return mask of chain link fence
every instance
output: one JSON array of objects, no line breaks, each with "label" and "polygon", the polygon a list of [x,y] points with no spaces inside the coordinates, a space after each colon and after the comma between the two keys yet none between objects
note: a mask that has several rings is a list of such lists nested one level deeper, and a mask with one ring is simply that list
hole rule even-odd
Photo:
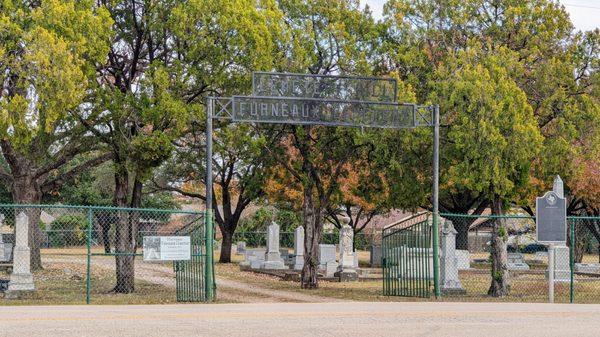
[{"label": "chain link fence", "polygon": [[[6,303],[43,304],[72,304],[83,303],[106,304],[168,303],[179,301],[204,301],[205,246],[204,241],[205,213],[170,210],[113,208],[109,207],[20,205],[0,205],[0,258],[0,291],[5,289],[14,264],[12,251],[15,245],[15,228],[17,216],[22,213],[27,216],[32,269],[36,291],[22,294],[17,301],[2,301]],[[152,237],[183,237],[184,244],[189,236],[190,253],[189,260],[161,261],[160,245],[152,252],[144,251],[144,240]],[[146,247],[152,247],[148,240]]]},{"label": "chain link fence", "polygon": [[[442,297],[447,300],[482,301],[497,300],[519,302],[547,302],[549,297],[548,268],[549,264],[548,247],[537,242],[535,217],[523,215],[479,216],[459,214],[441,214],[442,219],[440,239],[440,268]],[[554,250],[554,302],[570,303],[600,303],[600,254],[599,250],[600,226],[600,217],[569,217],[567,221],[568,240],[565,245],[555,245]],[[491,252],[492,233],[494,226],[502,226],[499,235],[503,236],[506,247],[506,268],[508,272],[509,294],[501,298],[490,297],[488,293],[492,280],[491,269]],[[451,248],[444,246],[453,243],[448,237],[449,230],[444,228],[448,221],[452,223],[455,233],[454,255],[455,261],[448,261],[443,254],[451,254]]]}]

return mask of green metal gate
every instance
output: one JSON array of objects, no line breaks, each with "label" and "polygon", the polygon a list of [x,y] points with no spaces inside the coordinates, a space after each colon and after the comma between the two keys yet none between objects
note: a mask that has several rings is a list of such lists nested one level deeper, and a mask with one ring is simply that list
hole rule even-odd
[{"label": "green metal gate", "polygon": [[191,260],[187,261],[174,261],[174,267],[176,274],[176,294],[178,302],[195,302],[206,301],[206,295],[204,291],[205,287],[205,280],[204,276],[205,270],[205,255],[204,234],[203,227],[195,227],[187,233],[191,239]]},{"label": "green metal gate", "polygon": [[425,298],[429,297],[432,291],[434,274],[433,269],[432,227],[428,213],[421,213],[388,227],[384,228],[382,238],[382,260],[384,281],[383,286],[383,295],[394,296],[421,297]]}]

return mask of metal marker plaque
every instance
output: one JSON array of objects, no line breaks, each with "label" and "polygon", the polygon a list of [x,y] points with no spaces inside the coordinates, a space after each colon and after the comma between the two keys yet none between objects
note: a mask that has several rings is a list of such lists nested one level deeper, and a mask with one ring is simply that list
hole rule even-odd
[{"label": "metal marker plaque", "polygon": [[322,75],[283,73],[265,72],[253,72],[253,96],[286,97],[317,98],[317,99],[338,100],[362,101],[375,102],[395,102],[397,97],[397,80],[390,78]]},{"label": "metal marker plaque", "polygon": [[379,102],[348,101],[283,97],[234,96],[232,102],[232,121],[239,122],[278,123],[293,124],[313,124],[335,126],[355,126],[389,128],[408,128],[418,126],[419,122],[416,118],[417,105]]},{"label": "metal marker plaque", "polygon": [[168,261],[191,260],[191,253],[190,236],[145,236],[143,239],[143,261]]},{"label": "metal marker plaque", "polygon": [[564,244],[567,239],[566,216],[566,199],[561,197],[552,191],[546,193],[543,197],[536,198],[536,233],[537,241],[541,243],[556,244]]}]

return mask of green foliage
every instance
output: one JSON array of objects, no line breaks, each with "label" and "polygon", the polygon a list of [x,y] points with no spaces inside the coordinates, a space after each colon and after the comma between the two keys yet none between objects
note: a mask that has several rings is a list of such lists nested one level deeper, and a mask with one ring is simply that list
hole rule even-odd
[{"label": "green foliage", "polygon": [[83,214],[76,215],[72,214],[66,214],[55,219],[50,225],[50,229],[47,233],[50,247],[60,247],[78,245],[85,245],[86,241],[87,217]]},{"label": "green foliage", "polygon": [[[62,1],[52,0],[42,1],[39,6],[30,6],[20,1],[3,1],[0,19],[0,82],[7,84],[6,93],[0,101],[0,136],[9,140],[14,147],[25,153],[33,151],[29,146],[48,146],[54,139],[56,130],[65,126],[67,121],[73,122],[69,113],[78,107],[83,101],[91,79],[94,63],[103,61],[108,49],[107,43],[112,22],[104,8],[94,6],[92,1]],[[31,153],[33,161],[38,153]]]},{"label": "green foliage", "polygon": [[465,51],[458,53],[455,61],[438,69],[436,85],[438,90],[432,94],[432,100],[442,102],[441,108],[450,124],[447,138],[452,147],[448,149],[455,159],[449,162],[448,180],[457,186],[482,193],[489,199],[511,200],[519,194],[522,188],[528,185],[532,161],[539,152],[543,139],[525,94],[510,77],[510,67],[518,69],[517,56],[505,48],[499,48],[496,52],[486,51],[475,45]]},{"label": "green foliage", "polygon": [[273,211],[270,209],[265,207],[261,207],[251,216],[245,218],[241,220],[238,226],[238,231],[243,232],[247,232],[266,231],[268,225],[270,225],[273,220]]}]

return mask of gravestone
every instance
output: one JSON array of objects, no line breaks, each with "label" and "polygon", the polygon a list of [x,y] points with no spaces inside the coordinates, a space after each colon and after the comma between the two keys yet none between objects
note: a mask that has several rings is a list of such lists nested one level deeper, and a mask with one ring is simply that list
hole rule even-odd
[{"label": "gravestone", "polygon": [[507,266],[508,270],[528,270],[530,269],[529,265],[524,262],[524,259],[523,254],[519,253],[508,253],[507,256]]},{"label": "gravestone", "polygon": [[555,246],[555,251],[554,266],[555,264],[554,273],[555,277],[554,278],[555,282],[570,282],[570,265],[569,248],[565,246]]},{"label": "gravestone", "polygon": [[337,262],[335,261],[331,261],[327,262],[325,267],[324,270],[325,277],[334,277],[337,271],[339,266]]},{"label": "gravestone", "polygon": [[539,263],[543,262],[548,260],[548,254],[547,252],[539,251],[535,253],[533,260]]},{"label": "gravestone", "polygon": [[294,234],[294,251],[293,264],[292,269],[297,270],[302,270],[304,265],[304,227],[300,226],[295,229]]},{"label": "gravestone", "polygon": [[238,241],[236,247],[236,254],[238,255],[243,255],[246,249],[246,242],[244,241]]},{"label": "gravestone", "polygon": [[434,276],[433,263],[433,248],[425,248],[401,246],[400,247],[396,247],[388,253],[395,254],[396,258],[389,261],[398,265],[396,277],[406,279],[420,279],[426,277],[432,280]]},{"label": "gravestone", "polygon": [[11,274],[7,292],[6,293],[5,298],[18,298],[20,292],[35,290],[33,279],[30,268],[30,249],[28,245],[28,240],[29,220],[26,214],[22,212],[16,216],[15,233],[15,242],[13,264],[13,270]]},{"label": "gravestone", "polygon": [[382,265],[382,246],[380,245],[371,245],[370,252],[370,263],[371,267],[381,267]]},{"label": "gravestone", "polygon": [[574,269],[576,272],[585,273],[600,274],[600,263],[575,263],[574,265]]},{"label": "gravestone", "polygon": [[353,230],[346,221],[342,227],[340,231],[339,243],[340,245],[340,253],[338,270],[334,276],[339,277],[341,282],[358,280],[358,276],[355,265],[355,253],[353,250]]},{"label": "gravestone", "polygon": [[11,243],[5,243],[3,240],[3,236],[4,235],[0,234],[0,262],[11,262],[13,244]]},{"label": "gravestone", "polygon": [[319,269],[323,269],[323,271],[326,267],[327,262],[335,262],[336,260],[336,249],[335,245],[331,244],[319,244],[319,254],[318,258],[319,264]]},{"label": "gravestone", "polygon": [[441,288],[442,292],[447,294],[451,293],[455,294],[460,293],[465,293],[465,290],[463,289],[459,279],[456,253],[456,237],[457,231],[455,230],[451,221],[446,220],[442,231],[442,235],[441,266],[440,270],[441,282]]},{"label": "gravestone", "polygon": [[280,251],[279,240],[279,225],[273,221],[268,227],[267,234],[267,250],[265,256],[265,260],[260,267],[263,269],[285,269],[284,261],[281,257]]},{"label": "gravestone", "polygon": [[467,250],[456,250],[455,252],[457,259],[457,266],[458,270],[466,270],[470,269],[470,252]]},{"label": "gravestone", "polygon": [[261,265],[265,258],[266,249],[262,248],[256,248],[254,249],[246,249],[244,253],[245,258],[243,262],[240,263],[240,266],[244,266],[253,268],[254,269],[260,268]]},{"label": "gravestone", "polygon": [[[0,233],[0,262],[8,262],[11,260],[13,244],[11,243],[5,243],[3,239],[3,235],[4,234]],[[0,214],[0,230],[4,225],[4,221],[5,217],[4,214]]]}]

